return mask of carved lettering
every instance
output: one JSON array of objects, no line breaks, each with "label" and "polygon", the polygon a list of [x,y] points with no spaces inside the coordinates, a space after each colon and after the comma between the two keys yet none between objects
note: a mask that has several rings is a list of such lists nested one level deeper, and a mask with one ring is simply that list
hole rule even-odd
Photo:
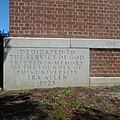
[{"label": "carved lettering", "polygon": [[[26,80],[31,81],[36,81],[36,84],[43,85],[55,85],[56,83],[56,81],[61,81],[68,80],[69,77],[70,79],[70,76],[76,76],[79,71],[81,71],[83,65],[85,61],[86,57],[83,53],[82,55],[79,50],[71,49],[34,49],[28,48],[24,49],[20,48],[16,53],[9,54],[9,60],[10,66],[15,73],[19,76],[24,76]],[[106,45],[111,45],[111,43],[106,43]]]},{"label": "carved lettering", "polygon": [[116,44],[116,42],[112,41],[107,41],[106,44],[106,46],[110,47],[114,47]]}]

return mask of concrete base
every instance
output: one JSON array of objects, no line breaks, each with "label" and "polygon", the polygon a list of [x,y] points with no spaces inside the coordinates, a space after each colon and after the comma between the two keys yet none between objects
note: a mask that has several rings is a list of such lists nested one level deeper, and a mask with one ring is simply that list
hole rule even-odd
[{"label": "concrete base", "polygon": [[120,85],[120,77],[90,77],[90,86],[109,86]]},{"label": "concrete base", "polygon": [[106,39],[86,39],[64,38],[18,38],[14,37],[16,38],[5,38],[4,41],[4,76],[3,87],[8,90],[22,89],[43,88],[63,87],[67,87],[72,86],[72,87],[81,86],[105,86],[120,85],[120,77],[89,77],[89,68],[90,64],[89,57],[89,52],[90,48],[114,49],[120,49],[120,41],[118,40]]}]

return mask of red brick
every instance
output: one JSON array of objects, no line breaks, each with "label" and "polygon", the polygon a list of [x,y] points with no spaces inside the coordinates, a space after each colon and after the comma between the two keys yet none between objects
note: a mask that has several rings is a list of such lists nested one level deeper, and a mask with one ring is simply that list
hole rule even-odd
[{"label": "red brick", "polygon": [[[59,37],[66,38],[88,38],[109,39],[120,39],[120,9],[120,4],[119,0],[114,1],[110,0],[83,0],[85,1],[79,0],[39,0],[39,4],[37,0],[10,0],[10,36],[13,37],[51,37],[55,38]],[[120,50],[116,49],[101,50],[99,49],[91,49],[90,52],[90,75],[94,77],[113,76],[119,76],[120,78]],[[104,72],[106,71],[107,73]]]}]

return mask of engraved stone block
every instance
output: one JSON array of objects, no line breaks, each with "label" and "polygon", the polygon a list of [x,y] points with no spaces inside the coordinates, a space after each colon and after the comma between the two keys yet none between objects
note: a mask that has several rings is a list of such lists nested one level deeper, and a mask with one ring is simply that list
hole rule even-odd
[{"label": "engraved stone block", "polygon": [[61,48],[31,48],[33,47],[27,48],[29,47],[23,48],[18,48],[14,47],[16,48],[7,48],[4,63],[4,88],[7,89],[20,89],[39,88],[46,88],[59,87],[78,86],[89,86],[89,49],[81,49]]}]

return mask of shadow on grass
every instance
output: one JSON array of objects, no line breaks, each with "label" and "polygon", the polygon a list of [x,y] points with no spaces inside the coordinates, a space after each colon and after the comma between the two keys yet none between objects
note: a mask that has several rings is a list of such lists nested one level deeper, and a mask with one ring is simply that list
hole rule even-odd
[{"label": "shadow on grass", "polygon": [[102,111],[90,108],[87,108],[83,110],[78,110],[74,111],[73,116],[71,119],[72,120],[120,120],[120,116],[115,114],[110,113],[106,113]]},{"label": "shadow on grass", "polygon": [[8,95],[4,96],[5,95],[0,96],[0,120],[44,120],[48,117],[47,113],[44,112],[41,105],[40,107],[37,102],[30,101],[29,96],[29,94],[22,94],[20,95],[12,95],[6,96]]}]

